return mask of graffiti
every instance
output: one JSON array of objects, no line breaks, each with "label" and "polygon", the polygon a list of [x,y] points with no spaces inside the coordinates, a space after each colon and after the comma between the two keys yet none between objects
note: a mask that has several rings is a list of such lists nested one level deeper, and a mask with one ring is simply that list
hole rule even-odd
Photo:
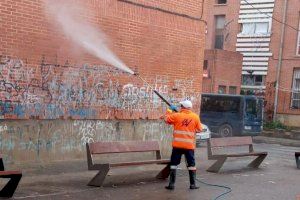
[{"label": "graffiti", "polygon": [[0,125],[0,133],[6,131],[7,130],[7,126],[5,125],[1,126],[3,125]]},{"label": "graffiti", "polygon": [[80,138],[82,146],[83,145],[84,145],[91,142],[98,141],[110,141],[121,140],[120,135],[117,129],[118,123],[116,123],[111,121],[105,122],[101,121],[87,120],[89,121],[76,120],[75,122],[74,120],[74,125],[78,130],[78,135]]},{"label": "graffiti", "polygon": [[[199,97],[199,92],[194,90],[194,78],[170,80],[168,76],[164,75],[153,76],[150,78],[145,77],[150,86],[138,81],[132,82],[132,76],[110,66],[93,66],[89,65],[75,66],[71,66],[67,61],[65,65],[51,64],[47,63],[43,60],[39,65],[35,65],[29,64],[25,61],[0,56],[0,118],[9,119],[56,119],[60,118],[69,119],[92,119],[113,118],[114,112],[123,111],[134,115],[134,112],[140,112],[145,115],[154,109],[161,109],[165,106],[157,96],[152,91],[151,87],[158,91],[169,100],[174,101],[180,100],[184,97],[190,98],[193,101]],[[173,91],[171,87],[172,84],[177,90]]]},{"label": "graffiti", "polygon": [[156,122],[154,123],[144,123],[146,124],[142,125],[143,127],[143,139],[144,141],[154,139],[154,140],[163,141],[167,141],[168,138],[170,138],[172,131],[171,127],[165,127],[167,126],[163,123],[165,122]]},{"label": "graffiti", "polygon": [[[159,100],[155,94],[151,91],[153,90],[148,86],[143,86],[139,87],[129,83],[123,86],[121,100],[122,98],[122,104],[121,108],[123,109],[134,110],[144,110],[156,108],[161,107],[161,106],[162,105],[158,104]],[[168,85],[160,85],[156,82],[153,87],[153,89],[157,90],[160,94],[164,95],[168,95]]]},{"label": "graffiti", "polygon": [[66,159],[76,158],[76,155],[84,156],[85,152],[85,144],[91,142],[104,141],[145,140],[158,140],[163,148],[171,147],[170,143],[172,136],[172,128],[161,121],[155,120],[21,120],[19,121],[13,120],[5,122],[0,122],[0,150],[7,161],[18,160],[28,161],[44,159],[48,161],[51,159]]},{"label": "graffiti", "polygon": [[90,121],[75,121],[74,124],[75,128],[77,125],[79,128],[79,134],[81,138],[81,142],[84,146],[87,142],[88,143],[94,142],[94,137],[96,134],[96,124],[94,122]]}]

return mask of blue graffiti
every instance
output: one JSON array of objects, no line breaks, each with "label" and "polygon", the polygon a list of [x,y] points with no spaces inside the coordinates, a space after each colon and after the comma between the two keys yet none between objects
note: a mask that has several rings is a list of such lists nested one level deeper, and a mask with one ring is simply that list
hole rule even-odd
[{"label": "blue graffiti", "polygon": [[54,104],[42,104],[38,103],[34,104],[27,104],[21,105],[20,103],[4,102],[0,101],[0,116],[4,117],[8,115],[11,116],[18,118],[39,118],[54,119],[68,117],[66,118],[82,119],[93,118],[97,116],[97,112],[96,109],[90,108],[75,108],[68,106],[64,107]]},{"label": "blue graffiti", "polygon": [[8,115],[13,115],[18,117],[19,118],[23,118],[25,115],[25,108],[21,105],[18,103],[6,102],[0,101],[0,114],[1,116]]},{"label": "blue graffiti", "polygon": [[69,110],[69,116],[72,117],[77,118],[84,119],[92,117],[96,117],[96,111],[94,109],[86,108],[72,108],[70,109]]},{"label": "blue graffiti", "polygon": [[45,118],[50,119],[56,119],[64,116],[64,111],[58,106],[54,104],[48,104],[47,106],[46,104],[45,117]]}]

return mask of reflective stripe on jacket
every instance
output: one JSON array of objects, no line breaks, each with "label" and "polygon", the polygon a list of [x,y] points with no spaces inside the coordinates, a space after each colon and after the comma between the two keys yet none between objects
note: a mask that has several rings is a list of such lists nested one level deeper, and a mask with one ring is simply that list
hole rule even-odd
[{"label": "reflective stripe on jacket", "polygon": [[181,111],[177,113],[171,113],[167,112],[165,119],[166,123],[170,124],[174,126],[173,139],[172,146],[177,148],[188,149],[195,149],[195,136],[196,132],[198,132],[202,130],[202,128],[199,116],[191,111],[187,109],[181,109]]}]

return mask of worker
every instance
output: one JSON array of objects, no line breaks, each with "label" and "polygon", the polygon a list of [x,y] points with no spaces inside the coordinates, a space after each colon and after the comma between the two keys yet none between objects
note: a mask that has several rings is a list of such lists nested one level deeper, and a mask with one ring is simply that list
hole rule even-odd
[{"label": "worker", "polygon": [[195,145],[195,138],[196,132],[202,131],[202,128],[199,116],[191,111],[192,107],[192,102],[187,100],[180,102],[181,109],[177,113],[177,106],[171,105],[166,114],[163,116],[166,123],[172,125],[174,129],[173,135],[172,150],[170,166],[170,172],[169,185],[164,188],[170,190],[174,190],[175,186],[176,175],[176,171],[181,161],[182,154],[184,154],[186,159],[190,182],[190,189],[196,189],[200,188],[196,184],[196,168],[194,155]]}]

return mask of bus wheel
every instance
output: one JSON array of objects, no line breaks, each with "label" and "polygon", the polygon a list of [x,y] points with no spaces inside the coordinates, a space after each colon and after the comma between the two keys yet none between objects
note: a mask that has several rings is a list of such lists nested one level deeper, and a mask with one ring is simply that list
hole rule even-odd
[{"label": "bus wheel", "polygon": [[228,124],[226,124],[222,125],[219,129],[218,132],[221,137],[231,137],[232,135],[233,129],[232,131],[232,126]]}]

